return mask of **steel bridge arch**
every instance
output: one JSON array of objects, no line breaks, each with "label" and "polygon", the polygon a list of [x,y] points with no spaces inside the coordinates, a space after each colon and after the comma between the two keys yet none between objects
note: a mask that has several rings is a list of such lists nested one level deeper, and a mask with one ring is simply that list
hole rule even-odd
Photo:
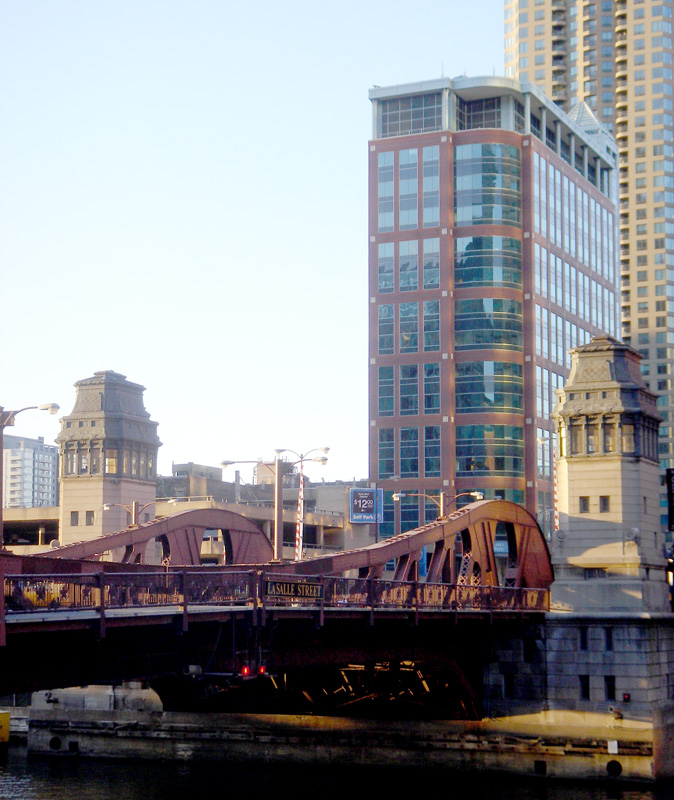
[{"label": "steel bridge arch", "polygon": [[554,579],[548,545],[536,519],[522,506],[504,500],[485,500],[473,503],[437,521],[360,549],[279,565],[279,571],[302,575],[338,575],[357,570],[359,577],[380,578],[388,562],[395,561],[394,580],[417,580],[421,571],[418,564],[425,556],[428,563],[426,582],[521,588],[548,588]]},{"label": "steel bridge arch", "polygon": [[39,554],[62,559],[92,559],[114,550],[122,550],[121,563],[145,564],[145,552],[149,542],[156,539],[162,544],[162,555],[166,563],[172,566],[197,566],[201,564],[201,546],[206,530],[220,530],[223,539],[227,563],[235,565],[264,563],[271,560],[273,553],[272,546],[263,531],[252,521],[234,512],[222,509],[195,509],[151,521],[147,523],[95,539],[62,546]]}]

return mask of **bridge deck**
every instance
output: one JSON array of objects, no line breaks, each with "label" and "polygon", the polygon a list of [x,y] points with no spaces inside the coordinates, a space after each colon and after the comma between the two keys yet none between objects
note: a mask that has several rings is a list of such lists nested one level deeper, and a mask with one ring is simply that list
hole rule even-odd
[{"label": "bridge deck", "polygon": [[181,618],[185,631],[190,620],[214,619],[236,615],[250,617],[252,624],[265,625],[269,617],[315,615],[320,625],[327,618],[333,619],[369,615],[371,619],[402,615],[428,618],[451,615],[474,619],[480,616],[542,613],[549,610],[549,592],[545,589],[529,589],[486,586],[464,586],[408,581],[324,577],[300,578],[260,571],[232,572],[210,568],[206,570],[167,572],[62,575],[54,574],[6,576],[0,611],[0,641],[5,644],[7,633],[97,624],[104,631],[105,626],[133,625],[150,618]]}]

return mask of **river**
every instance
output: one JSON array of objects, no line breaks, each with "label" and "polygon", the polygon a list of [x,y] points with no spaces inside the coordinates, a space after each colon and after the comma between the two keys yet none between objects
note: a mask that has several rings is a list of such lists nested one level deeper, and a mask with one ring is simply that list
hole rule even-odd
[{"label": "river", "polygon": [[12,747],[0,764],[0,800],[187,800],[207,800],[211,798],[267,798],[277,800],[302,797],[324,800],[335,797],[342,800],[379,790],[392,797],[429,795],[466,800],[485,798],[492,800],[673,800],[674,784],[653,787],[643,786],[556,782],[500,776],[496,777],[427,769],[413,769],[378,766],[359,768],[345,766],[307,768],[294,765],[272,766],[195,761],[189,762],[129,761],[27,757],[24,747]]}]

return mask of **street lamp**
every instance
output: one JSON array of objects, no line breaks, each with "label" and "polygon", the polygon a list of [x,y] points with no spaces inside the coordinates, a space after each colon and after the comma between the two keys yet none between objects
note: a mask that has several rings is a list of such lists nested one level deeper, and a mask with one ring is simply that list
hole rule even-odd
[{"label": "street lamp", "polygon": [[[300,483],[298,493],[295,545],[295,560],[301,560],[303,547],[304,503],[303,493],[304,489],[304,473],[303,469],[304,461],[313,461],[323,465],[327,463],[327,454],[331,448],[328,447],[319,447],[302,454],[287,448],[275,450],[276,458],[275,499],[275,549],[276,553],[275,558],[282,559],[283,537],[282,506],[282,479],[279,481],[279,466],[281,453],[288,452],[294,454],[298,460],[290,464],[285,464],[291,468],[300,463]],[[321,452],[326,455],[307,458],[313,452]]]},{"label": "street lamp", "polygon": [[25,407],[17,410],[6,410],[0,406],[0,544],[4,544],[4,520],[3,515],[4,499],[3,495],[4,483],[3,469],[4,463],[4,427],[14,426],[16,416],[24,411],[31,410],[36,410],[47,411],[53,415],[57,413],[60,407],[55,403],[49,403],[38,405]]},{"label": "street lamp", "polygon": [[140,513],[150,506],[156,504],[156,501],[149,502],[140,507],[139,501],[134,501],[130,504],[114,503],[106,503],[102,506],[104,511],[109,511],[115,506],[124,508],[131,517],[131,527],[139,527],[139,517]]},{"label": "street lamp", "polygon": [[[545,531],[546,537],[550,538],[553,532],[559,531],[558,491],[557,482],[557,457],[555,445],[556,444],[554,435],[551,432],[549,436],[537,436],[537,444],[542,447],[546,444],[550,444],[553,491],[553,518],[550,532]],[[537,459],[542,453],[544,459],[544,449],[537,455]],[[546,518],[547,516],[547,508],[546,510]]]},{"label": "street lamp", "polygon": [[[329,451],[330,447],[320,447],[301,454],[287,448],[279,448],[274,450],[275,455],[274,464],[274,522],[273,561],[281,561],[283,554],[283,496],[282,465],[290,469],[297,464],[303,465],[303,461],[313,461],[323,464],[327,463],[327,457],[319,456],[308,458],[309,454],[320,451],[326,455]],[[221,461],[221,466],[225,468],[234,464],[261,463],[261,458],[254,461],[248,460],[235,460]],[[298,458],[292,463],[282,461],[281,455],[287,452],[292,453]]]},{"label": "street lamp", "polygon": [[480,500],[484,499],[484,493],[479,491],[471,491],[457,494],[452,498],[447,500],[445,493],[441,491],[438,496],[429,495],[424,493],[407,493],[399,492],[392,495],[393,502],[398,502],[405,497],[422,497],[435,503],[439,510],[438,520],[446,516],[447,505],[456,501],[459,497],[466,496],[471,496],[476,500]]}]

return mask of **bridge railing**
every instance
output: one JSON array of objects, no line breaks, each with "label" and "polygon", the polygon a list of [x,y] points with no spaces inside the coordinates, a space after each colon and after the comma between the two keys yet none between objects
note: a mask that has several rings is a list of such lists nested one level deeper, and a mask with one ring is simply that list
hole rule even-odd
[{"label": "bridge railing", "polygon": [[[484,586],[461,586],[450,584],[392,581],[354,578],[326,577],[300,579],[272,573],[262,573],[260,584],[260,597],[264,607],[308,605],[326,607],[364,607],[381,609],[410,608],[433,610],[545,611],[549,611],[549,592],[545,589],[532,589]],[[301,592],[297,587],[304,587]]]},{"label": "bridge railing", "polygon": [[5,613],[65,609],[94,609],[100,605],[100,596],[97,591],[99,586],[96,575],[64,575],[53,574],[49,575],[29,575],[5,576],[4,585]]},{"label": "bridge railing", "polygon": [[186,604],[209,605],[247,605],[257,602],[257,574],[251,571],[246,572],[214,573],[213,568],[202,571],[185,573],[184,586],[185,600]]},{"label": "bridge railing", "polygon": [[118,573],[30,575],[4,576],[4,613],[40,611],[118,609],[142,606],[203,606],[208,605],[280,607],[362,608],[383,609],[409,608],[446,611],[478,610],[499,611],[549,611],[549,594],[548,590],[482,586],[469,586],[335,577],[299,578],[287,575],[253,571],[223,572],[210,568],[204,570],[137,573]]}]

